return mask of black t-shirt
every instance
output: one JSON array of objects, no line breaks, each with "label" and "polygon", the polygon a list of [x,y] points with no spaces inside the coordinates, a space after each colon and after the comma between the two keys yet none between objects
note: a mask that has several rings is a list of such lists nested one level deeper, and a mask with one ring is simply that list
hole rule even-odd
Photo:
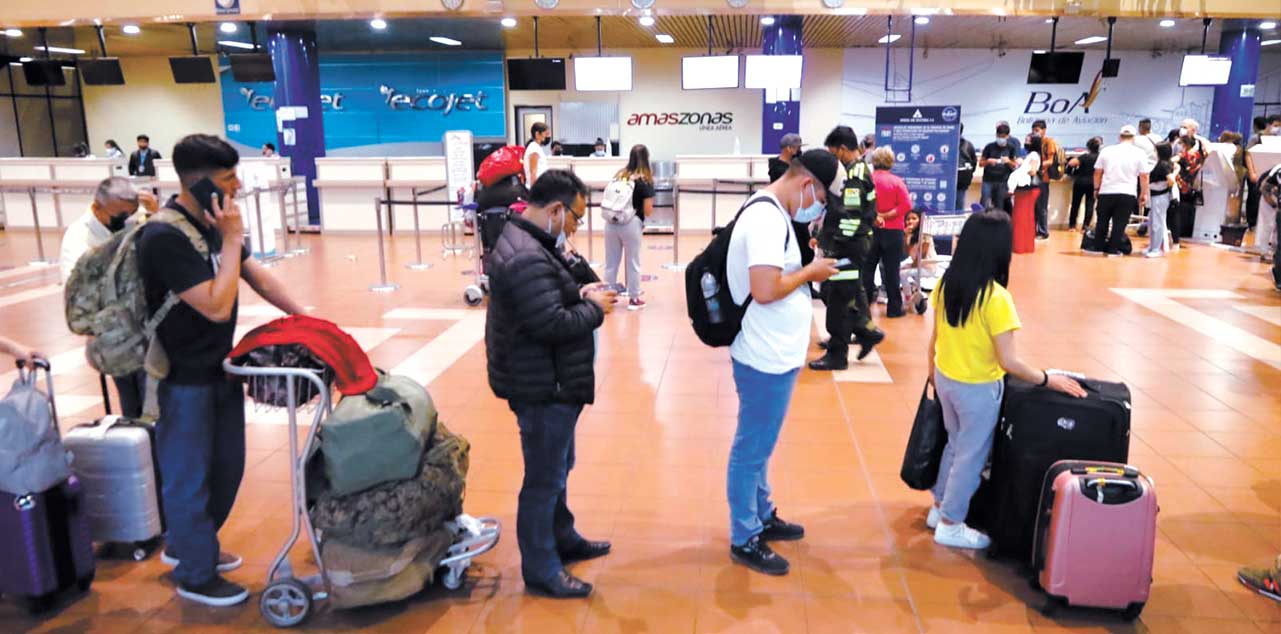
[{"label": "black t-shirt", "polygon": [[1168,191],[1169,188],[1167,182],[1168,177],[1173,170],[1173,165],[1168,161],[1158,161],[1150,173],[1150,190],[1155,191]]},{"label": "black t-shirt", "polygon": [[633,206],[637,216],[643,221],[645,218],[644,212],[645,200],[655,197],[655,189],[653,184],[649,181],[643,178],[637,178],[634,183],[633,198]]},{"label": "black t-shirt", "polygon": [[1007,181],[1012,171],[1011,167],[1005,164],[991,165],[986,165],[986,159],[999,159],[1006,158],[1019,159],[1019,148],[1011,139],[1004,147],[994,141],[985,146],[981,157],[983,164],[983,182],[1003,182]]},{"label": "black t-shirt", "polygon": [[[175,227],[157,222],[145,224],[138,242],[138,261],[145,289],[149,312],[154,313],[163,303],[168,292],[181,293],[215,277],[215,268],[222,245],[221,233],[200,223],[173,198],[165,205],[183,214],[202,234],[211,254],[210,258],[202,258],[188,237]],[[219,381],[225,376],[220,363],[232,349],[238,306],[234,306],[229,320],[223,323],[212,322],[186,303],[179,301],[158,327],[158,337],[170,360],[171,370],[167,381],[176,384],[204,384]],[[249,251],[242,246],[241,261],[249,257]]]},{"label": "black t-shirt", "polygon": [[1074,186],[1093,186],[1093,182],[1096,162],[1098,157],[1098,153],[1088,152],[1077,157],[1079,164],[1076,168],[1067,167],[1066,172],[1072,176],[1073,180]]}]

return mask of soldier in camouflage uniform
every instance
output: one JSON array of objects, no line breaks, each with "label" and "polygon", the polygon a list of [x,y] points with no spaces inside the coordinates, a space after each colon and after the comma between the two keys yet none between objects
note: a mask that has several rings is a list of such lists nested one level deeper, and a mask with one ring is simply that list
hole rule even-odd
[{"label": "soldier in camouflage uniform", "polygon": [[826,327],[832,337],[826,344],[827,354],[809,364],[810,369],[821,371],[840,370],[848,368],[849,345],[852,335],[861,347],[857,359],[864,359],[884,338],[884,334],[872,324],[868,300],[860,279],[860,272],[871,246],[872,230],[876,216],[875,188],[871,179],[871,168],[860,159],[858,136],[848,126],[838,126],[828,136],[825,143],[829,151],[836,155],[846,169],[846,177],[838,187],[835,183],[832,191],[840,196],[828,196],[829,204],[818,235],[818,245],[825,257],[850,260],[839,267],[842,271],[823,284],[822,295],[827,308]]}]

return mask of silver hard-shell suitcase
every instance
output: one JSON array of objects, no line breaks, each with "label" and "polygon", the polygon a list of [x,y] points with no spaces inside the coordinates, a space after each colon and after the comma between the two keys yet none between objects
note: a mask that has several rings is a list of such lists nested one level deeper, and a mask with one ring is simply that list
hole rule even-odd
[{"label": "silver hard-shell suitcase", "polygon": [[83,485],[85,510],[93,540],[110,545],[131,543],[134,547],[129,554],[136,560],[145,559],[153,552],[163,531],[159,486],[153,451],[153,432],[148,423],[137,422],[117,416],[107,416],[95,423],[76,427],[65,434],[64,444],[74,457],[72,469]]}]

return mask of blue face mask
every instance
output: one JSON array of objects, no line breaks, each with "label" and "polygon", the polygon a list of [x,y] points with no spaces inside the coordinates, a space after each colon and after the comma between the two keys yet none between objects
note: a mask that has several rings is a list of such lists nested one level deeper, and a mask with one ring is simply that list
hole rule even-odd
[{"label": "blue face mask", "polygon": [[[561,228],[556,236],[556,240],[555,245],[557,249],[562,249],[567,239],[564,227],[565,222],[562,218]],[[552,224],[550,216],[546,230],[549,235],[552,233]],[[562,211],[563,214],[572,213],[566,207]]]},{"label": "blue face mask", "polygon": [[[813,184],[808,187],[814,202],[810,206],[799,208],[793,220],[799,223],[810,223],[819,218],[825,210],[824,204],[818,200]],[[798,205],[803,203],[803,193],[799,202]]]}]

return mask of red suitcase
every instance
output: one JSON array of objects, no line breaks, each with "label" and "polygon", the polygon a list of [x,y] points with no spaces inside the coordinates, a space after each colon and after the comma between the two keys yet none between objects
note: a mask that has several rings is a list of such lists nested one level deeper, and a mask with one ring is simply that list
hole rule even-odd
[{"label": "red suitcase", "polygon": [[1137,619],[1148,599],[1152,577],[1158,507],[1153,482],[1134,467],[1116,463],[1075,461],[1058,461],[1045,473],[1032,562],[1040,587],[1048,596],[1043,612],[1048,615],[1063,605],[1122,610],[1125,620]]},{"label": "red suitcase", "polygon": [[[89,589],[95,574],[95,561],[87,518],[83,512],[83,490],[78,479],[72,475],[68,480],[41,493],[17,495],[0,490],[0,594],[21,601],[31,612],[40,612],[52,607],[59,594],[73,587],[82,592]],[[52,378],[47,377],[48,395],[52,409],[53,397]],[[49,373],[47,362],[37,360],[37,367]],[[53,413],[56,422],[56,409]]]}]

